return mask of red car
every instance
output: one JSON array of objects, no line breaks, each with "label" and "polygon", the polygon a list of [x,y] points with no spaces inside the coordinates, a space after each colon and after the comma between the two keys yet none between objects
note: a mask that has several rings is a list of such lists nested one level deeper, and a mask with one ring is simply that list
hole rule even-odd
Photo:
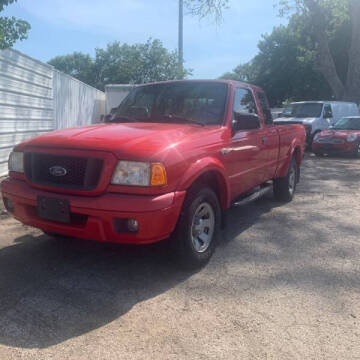
[{"label": "red car", "polygon": [[345,117],[337,122],[335,125],[328,130],[325,130],[315,136],[312,147],[313,152],[318,156],[323,156],[324,154],[345,153],[358,157],[360,148],[360,117]]},{"label": "red car", "polygon": [[100,241],[134,244],[154,243],[170,237],[174,255],[185,265],[196,266],[204,264],[212,255],[226,210],[233,204],[241,205],[257,198],[273,187],[276,199],[289,202],[293,197],[300,174],[299,170],[304,151],[305,131],[302,125],[274,126],[266,97],[262,89],[242,82],[220,81],[175,81],[152,84],[136,87],[108,119],[108,123],[56,131],[32,139],[17,146],[9,158],[9,178],[2,183],[2,194],[7,211],[21,222],[38,228],[49,234],[58,234]]}]

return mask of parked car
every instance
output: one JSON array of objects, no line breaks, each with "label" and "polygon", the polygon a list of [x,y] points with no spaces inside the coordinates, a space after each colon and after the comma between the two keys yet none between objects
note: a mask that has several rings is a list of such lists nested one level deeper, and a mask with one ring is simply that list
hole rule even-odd
[{"label": "parked car", "polygon": [[9,157],[9,178],[2,183],[1,189],[6,208],[17,220],[50,233],[107,242],[135,244],[153,243],[170,237],[173,253],[184,265],[197,266],[204,264],[212,255],[225,212],[231,205],[242,205],[261,196],[273,188],[276,200],[292,201],[300,174],[299,168],[303,157],[305,138],[304,127],[299,125],[274,126],[265,93],[261,88],[240,82],[218,80],[214,81],[173,81],[139,86],[131,91],[108,123],[57,131],[34,138],[17,146]]},{"label": "parked car", "polygon": [[274,120],[280,117],[281,117],[281,115],[284,109],[282,108],[273,108],[272,110],[271,108],[271,113]]},{"label": "parked car", "polygon": [[280,118],[276,119],[276,124],[288,124],[299,123],[305,126],[307,137],[307,143],[310,147],[313,140],[316,135],[323,130],[327,129],[341,119],[348,116],[358,116],[360,115],[358,106],[354,103],[348,102],[304,101],[306,102],[299,102],[293,103],[286,107],[282,113]]},{"label": "parked car", "polygon": [[346,117],[337,122],[331,129],[320,132],[315,137],[312,146],[313,152],[318,156],[323,156],[324,154],[343,153],[347,153],[357,157],[359,156],[360,144],[360,116],[356,117]]}]

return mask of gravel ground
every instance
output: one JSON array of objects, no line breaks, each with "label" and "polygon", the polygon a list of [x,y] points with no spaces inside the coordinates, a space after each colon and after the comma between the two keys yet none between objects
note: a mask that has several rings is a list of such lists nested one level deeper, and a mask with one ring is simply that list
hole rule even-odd
[{"label": "gravel ground", "polygon": [[132,248],[74,240],[58,242],[3,215],[0,221],[0,359],[233,359],[360,359],[360,243],[359,238],[360,222],[360,160],[331,158],[318,159],[307,155],[303,168],[303,177],[295,200],[290,204],[284,205],[274,202],[270,196],[246,207],[230,210],[228,229],[223,234],[223,240],[209,265],[197,273],[189,273],[177,270],[166,256],[163,246]]}]

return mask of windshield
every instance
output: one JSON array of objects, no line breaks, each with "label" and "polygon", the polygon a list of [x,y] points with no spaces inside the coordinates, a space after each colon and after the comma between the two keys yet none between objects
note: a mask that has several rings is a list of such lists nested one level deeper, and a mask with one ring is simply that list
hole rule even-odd
[{"label": "windshield", "polygon": [[285,108],[281,116],[288,117],[303,118],[307,118],[320,117],[322,112],[323,104],[321,103],[304,103],[300,104],[292,104]]},{"label": "windshield", "polygon": [[360,118],[344,118],[335,123],[333,129],[342,130],[360,130]]},{"label": "windshield", "polygon": [[108,121],[111,122],[133,122],[174,123],[178,122],[189,123],[196,123],[200,125],[219,125],[223,123],[224,117],[227,94],[227,85],[222,83],[208,82],[175,82],[173,83],[167,83],[141,86],[134,89],[130,93],[113,113]]}]

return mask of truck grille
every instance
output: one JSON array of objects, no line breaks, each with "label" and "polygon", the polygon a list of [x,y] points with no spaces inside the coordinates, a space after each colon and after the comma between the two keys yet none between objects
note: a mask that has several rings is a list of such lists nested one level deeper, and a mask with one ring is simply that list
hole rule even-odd
[{"label": "truck grille", "polygon": [[43,153],[27,152],[25,155],[25,175],[30,182],[35,184],[66,189],[85,190],[92,190],[96,188],[100,178],[103,165],[103,160],[94,158],[78,157],[63,155],[56,155]]}]

